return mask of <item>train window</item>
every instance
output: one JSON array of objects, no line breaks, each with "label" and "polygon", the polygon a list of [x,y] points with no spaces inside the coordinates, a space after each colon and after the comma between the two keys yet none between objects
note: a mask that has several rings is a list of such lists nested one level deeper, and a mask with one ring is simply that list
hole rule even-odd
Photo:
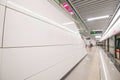
[{"label": "train window", "polygon": [[109,40],[109,51],[115,58],[115,37],[113,35]]},{"label": "train window", "polygon": [[109,52],[109,39],[107,39],[106,42],[106,51]]},{"label": "train window", "polygon": [[120,58],[120,39],[117,39],[116,44],[116,56],[119,60]]}]

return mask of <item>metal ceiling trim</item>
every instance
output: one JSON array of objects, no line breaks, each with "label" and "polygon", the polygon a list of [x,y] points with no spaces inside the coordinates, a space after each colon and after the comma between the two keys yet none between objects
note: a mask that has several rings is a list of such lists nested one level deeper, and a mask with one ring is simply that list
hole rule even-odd
[{"label": "metal ceiling trim", "polygon": [[[82,8],[89,6],[91,6],[100,5],[106,2],[109,3],[113,3],[113,2],[117,3],[119,1],[102,1],[98,2],[98,1],[95,3],[90,4],[86,5],[84,5],[74,6],[77,8],[81,7]],[[93,4],[94,4],[95,5],[93,5]]]},{"label": "metal ceiling trim", "polygon": [[86,3],[93,2],[95,1],[90,1],[92,0],[88,1],[84,1],[84,2],[79,1],[75,3],[73,1],[72,3],[76,5],[79,5],[79,3],[84,5]]},{"label": "metal ceiling trim", "polygon": [[[110,7],[103,7],[98,9],[97,7],[93,7],[93,8],[83,10],[77,9],[79,13],[80,11],[80,14],[85,14],[85,16],[87,12],[88,14],[88,15],[90,14],[94,14],[96,13],[94,12],[99,13],[99,11],[103,10],[101,11],[111,9]],[[105,15],[113,15],[110,13],[114,12],[112,10],[108,12],[111,12],[108,14]],[[115,7],[117,6],[111,6],[114,7],[116,9]],[[90,11],[88,12],[86,11]],[[103,16],[102,14],[101,16]]]},{"label": "metal ceiling trim", "polygon": [[104,2],[102,1],[89,1],[87,2],[74,4],[76,6],[80,4],[82,6],[88,5],[91,4],[89,5],[94,4],[101,2]]},{"label": "metal ceiling trim", "polygon": [[88,27],[87,26],[84,21],[83,21],[81,17],[78,13],[76,9],[75,9],[73,4],[72,4],[70,0],[66,0],[73,9],[76,15],[78,16],[80,20],[84,25],[87,31],[89,31]]}]

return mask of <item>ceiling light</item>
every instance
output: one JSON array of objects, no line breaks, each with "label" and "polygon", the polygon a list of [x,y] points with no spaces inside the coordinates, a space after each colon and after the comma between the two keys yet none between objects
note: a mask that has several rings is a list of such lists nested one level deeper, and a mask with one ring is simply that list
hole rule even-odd
[{"label": "ceiling light", "polygon": [[95,38],[102,38],[100,37],[102,36],[99,35],[95,36]]},{"label": "ceiling light", "polygon": [[107,18],[110,16],[108,15],[104,16],[103,16],[91,18],[87,19],[87,21],[91,21],[96,20]]},{"label": "ceiling light", "polygon": [[70,22],[66,23],[61,24],[64,25],[74,24],[74,22]]}]

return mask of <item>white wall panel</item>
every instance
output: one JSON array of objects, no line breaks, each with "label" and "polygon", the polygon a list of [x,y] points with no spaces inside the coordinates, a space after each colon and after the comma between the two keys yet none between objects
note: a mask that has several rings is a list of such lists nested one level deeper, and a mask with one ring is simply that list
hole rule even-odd
[{"label": "white wall panel", "polygon": [[[75,56],[70,56],[67,60],[62,62],[59,64],[55,66],[50,69],[48,69],[48,70],[41,73],[28,79],[25,80],[60,80],[66,73],[67,72],[73,67],[74,67],[75,64],[81,59],[82,59],[83,55],[77,55]],[[85,56],[85,55],[84,54],[84,56]],[[64,65],[64,66],[63,67],[63,65]],[[53,75],[53,73],[54,73],[54,74]]]},{"label": "white wall panel", "polygon": [[65,25],[65,26],[75,32],[78,32],[78,28],[77,28],[75,23],[67,25]]},{"label": "white wall panel", "polygon": [[81,43],[83,43],[79,41],[80,39],[80,36],[78,36],[79,39],[75,39],[78,38],[73,34],[71,33],[61,29],[56,26],[52,25],[42,21],[35,19],[31,17],[15,11],[8,9],[7,10],[6,21],[5,28],[4,45],[4,47],[8,47],[13,46],[11,47],[18,46],[30,46],[47,45],[64,44],[73,44],[78,43],[78,40],[80,44]]},{"label": "white wall panel", "polygon": [[0,0],[0,4],[5,5],[6,1],[7,0]]},{"label": "white wall panel", "polygon": [[11,4],[11,2],[15,4],[16,5],[18,5],[30,10],[42,16],[44,16],[50,19],[59,23],[63,23],[70,22],[72,21],[65,15],[66,14],[62,12],[56,8],[54,7],[56,6],[54,6],[47,1],[49,0],[8,0],[8,2],[10,2]]},{"label": "white wall panel", "polygon": [[[0,52],[0,68],[2,69],[0,75],[1,80],[58,80],[66,74],[77,62],[83,58],[86,54],[85,46],[81,37],[78,33],[74,34],[64,29],[54,25],[58,23],[56,23],[53,25],[43,21],[39,20],[32,16],[29,16],[33,14],[32,13],[31,11],[33,11],[33,13],[38,14],[43,17],[45,17],[49,19],[59,23],[60,24],[70,22],[72,21],[65,15],[46,0],[7,0],[9,4],[11,2],[13,6],[12,7],[7,5],[7,9],[5,21],[5,29],[3,42],[3,47]],[[75,25],[69,25],[65,26],[76,31]],[[0,20],[0,24],[1,26],[3,24]],[[4,15],[0,14],[3,18]],[[18,6],[16,7],[14,9],[14,6]],[[3,9],[0,9],[0,13],[1,11]],[[2,27],[0,26],[1,29],[2,31]],[[28,14],[30,11],[30,15]],[[16,9],[21,9],[19,10]],[[27,12],[24,11],[26,10]]]},{"label": "white wall panel", "polygon": [[0,47],[0,80],[3,80],[1,79],[2,75],[1,76],[2,71],[1,67],[2,65],[2,52]]},{"label": "white wall panel", "polygon": [[[40,78],[38,79],[32,79],[33,80],[38,80],[40,79],[45,80],[56,80],[61,77],[70,69],[86,54],[85,49],[84,47],[83,49],[83,45],[70,45],[66,46],[54,46],[34,48],[19,48],[7,49],[3,49],[3,53],[2,60],[3,64],[2,65],[2,80],[22,80],[32,75],[37,74],[33,78]],[[40,76],[44,75],[43,78]],[[82,48],[82,50],[79,49]],[[46,73],[46,77],[45,75]],[[37,76],[38,74],[38,77]]]},{"label": "white wall panel", "polygon": [[2,39],[3,27],[4,15],[5,7],[0,5],[0,46],[1,48]]}]

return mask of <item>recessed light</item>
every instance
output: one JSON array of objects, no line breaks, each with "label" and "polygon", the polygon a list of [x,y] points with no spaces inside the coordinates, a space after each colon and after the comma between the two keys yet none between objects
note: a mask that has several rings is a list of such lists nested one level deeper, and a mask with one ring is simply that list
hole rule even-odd
[{"label": "recessed light", "polygon": [[107,16],[102,16],[91,18],[87,19],[87,21],[91,21],[95,20],[104,19],[109,17],[109,15],[105,15]]}]

